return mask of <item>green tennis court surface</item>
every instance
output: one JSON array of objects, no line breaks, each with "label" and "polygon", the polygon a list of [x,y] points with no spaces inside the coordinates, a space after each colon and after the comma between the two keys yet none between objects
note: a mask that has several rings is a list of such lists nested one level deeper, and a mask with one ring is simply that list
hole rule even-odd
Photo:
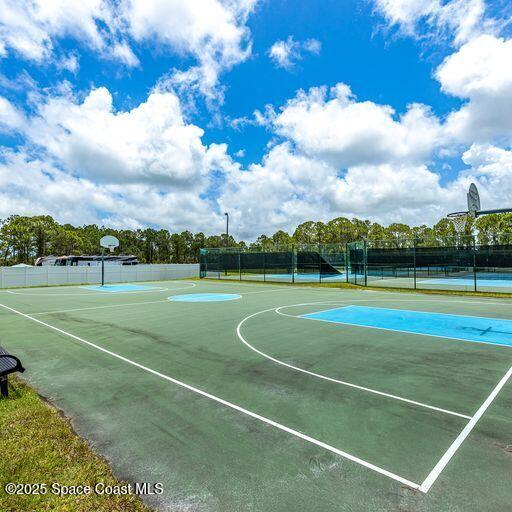
[{"label": "green tennis court surface", "polygon": [[[79,287],[20,289],[0,292],[1,344],[22,358],[29,382],[71,416],[74,426],[109,462],[117,475],[134,482],[162,482],[165,494],[146,497],[147,502],[163,510],[276,511],[486,511],[509,510],[512,499],[512,347],[412,332],[305,319],[301,316],[349,306],[390,309],[485,318],[487,329],[512,319],[512,300],[282,286],[266,284],[196,281],[166,281],[107,292]],[[191,300],[168,300],[172,296],[194,294]],[[215,294],[224,294],[234,300],[216,300]]]}]

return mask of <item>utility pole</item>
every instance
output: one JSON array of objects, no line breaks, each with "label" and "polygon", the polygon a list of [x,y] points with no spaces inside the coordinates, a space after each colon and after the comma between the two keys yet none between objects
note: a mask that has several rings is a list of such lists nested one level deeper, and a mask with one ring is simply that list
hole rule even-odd
[{"label": "utility pole", "polygon": [[[225,215],[226,217],[226,247],[228,247],[229,243],[229,215],[226,211]],[[225,276],[227,276],[227,269],[225,266]]]}]

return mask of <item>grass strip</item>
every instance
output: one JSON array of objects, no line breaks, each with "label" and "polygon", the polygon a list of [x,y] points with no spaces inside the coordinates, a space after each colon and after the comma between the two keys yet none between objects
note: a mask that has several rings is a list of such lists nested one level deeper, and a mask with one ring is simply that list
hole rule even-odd
[{"label": "grass strip", "polygon": [[[11,376],[10,398],[0,400],[0,510],[4,512],[41,511],[64,512],[80,512],[101,511],[110,512],[125,511],[146,512],[150,510],[135,494],[117,495],[104,495],[93,492],[76,496],[71,495],[61,496],[50,491],[50,487],[54,483],[63,486],[89,485],[93,487],[100,482],[108,486],[126,486],[127,483],[119,480],[113,475],[107,463],[92,451],[89,445],[75,433],[68,419],[58,410],[47,402],[22,380]],[[47,484],[47,494],[30,494],[8,495],[5,489],[6,484],[10,482],[20,484]]]}]

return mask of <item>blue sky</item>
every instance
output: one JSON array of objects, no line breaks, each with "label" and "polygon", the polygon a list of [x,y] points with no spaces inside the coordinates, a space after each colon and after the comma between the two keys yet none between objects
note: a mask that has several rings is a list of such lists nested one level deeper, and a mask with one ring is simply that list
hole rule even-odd
[{"label": "blue sky", "polygon": [[327,220],[340,216],[367,218],[377,222],[431,223],[464,205],[465,191],[471,181],[478,183],[485,206],[500,207],[512,196],[512,41],[510,37],[512,6],[500,0],[377,0],[369,1],[207,0],[147,0],[143,3],[103,0],[46,2],[0,0],[0,218],[12,214],[50,214],[63,223],[102,223],[116,227],[158,227],[214,233],[222,230],[224,210],[231,213],[233,234],[249,239],[281,229],[290,230],[305,220]]}]

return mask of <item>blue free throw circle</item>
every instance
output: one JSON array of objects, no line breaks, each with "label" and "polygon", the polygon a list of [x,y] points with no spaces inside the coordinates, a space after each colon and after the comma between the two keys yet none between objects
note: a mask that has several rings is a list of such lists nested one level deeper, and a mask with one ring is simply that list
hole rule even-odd
[{"label": "blue free throw circle", "polygon": [[240,299],[242,295],[234,294],[208,293],[197,293],[195,294],[189,294],[177,295],[168,297],[168,300],[172,301],[183,302],[206,302],[227,301]]}]

